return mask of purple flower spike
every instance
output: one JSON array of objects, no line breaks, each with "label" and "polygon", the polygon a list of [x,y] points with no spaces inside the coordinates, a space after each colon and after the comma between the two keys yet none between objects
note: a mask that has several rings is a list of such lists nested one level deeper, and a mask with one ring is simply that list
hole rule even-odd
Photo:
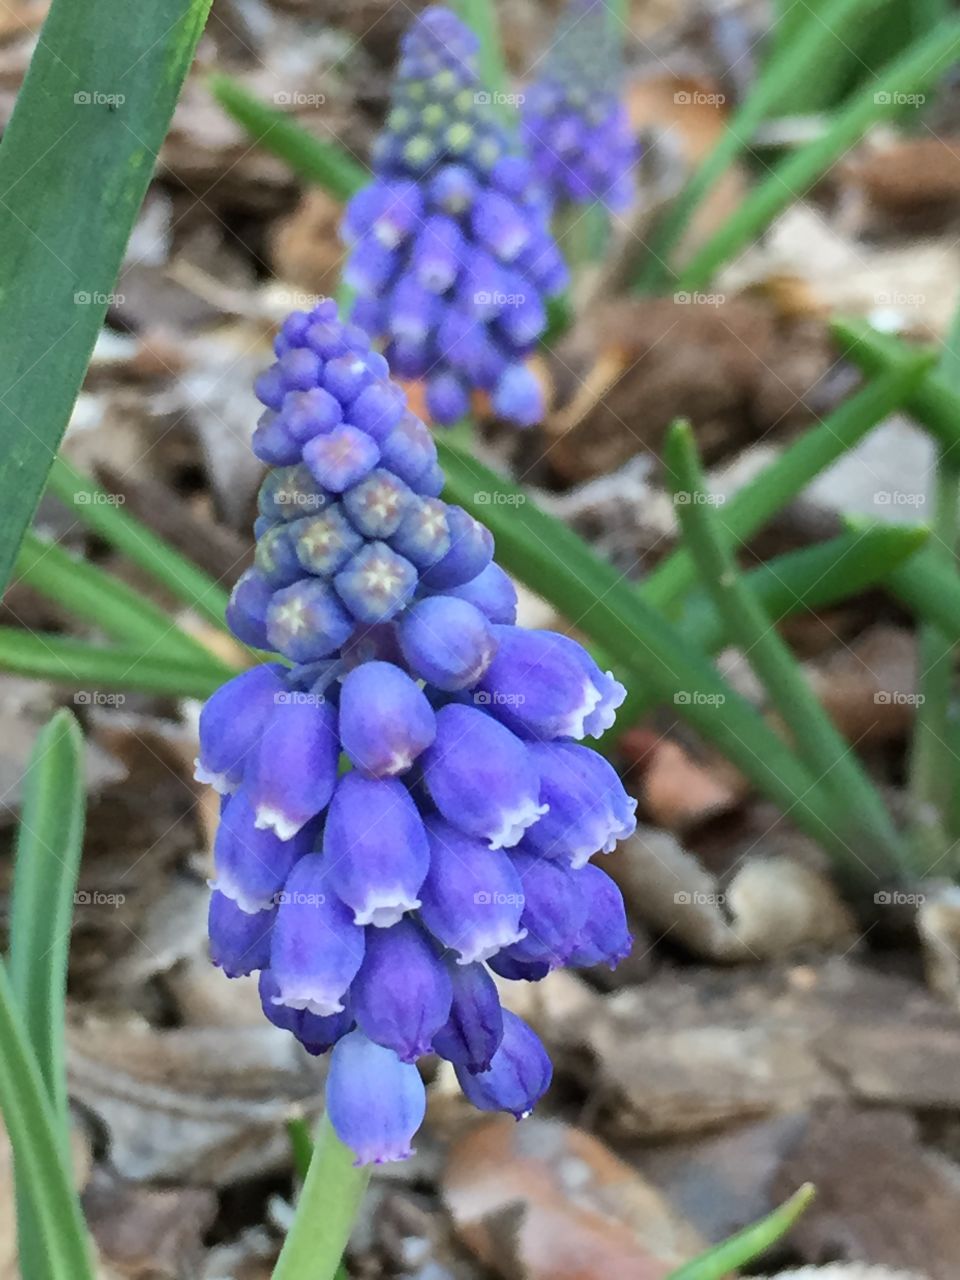
[{"label": "purple flower spike", "polygon": [[622,895],[616,883],[601,868],[589,863],[578,875],[587,899],[587,916],[570,952],[570,963],[582,968],[602,963],[613,969],[629,954],[633,941],[629,931]]},{"label": "purple flower spike", "polygon": [[272,909],[252,914],[245,912],[233,901],[215,890],[210,899],[208,922],[211,960],[230,978],[246,976],[269,965],[271,931],[275,913]]},{"label": "purple flower spike", "polygon": [[346,676],[342,685],[340,708],[340,732],[344,749],[355,767],[372,777],[383,778],[405,773],[436,737],[436,716],[427,698],[417,684],[400,668],[388,662],[370,661],[356,668]]},{"label": "purple flower spike", "polygon": [[541,798],[549,807],[548,811],[528,834],[526,846],[546,858],[566,860],[574,868],[581,868],[596,852],[611,853],[619,840],[629,837],[636,828],[636,800],[627,795],[617,773],[605,758],[596,752],[573,743],[531,743],[528,748],[539,772],[541,781]]},{"label": "purple flower spike", "polygon": [[511,1112],[518,1120],[528,1115],[548,1088],[552,1077],[552,1066],[543,1045],[530,1027],[514,1014],[505,1010],[503,1039],[487,1072],[473,1073],[461,1066],[456,1067],[457,1078],[465,1095],[479,1110],[501,1110]]},{"label": "purple flower spike", "polygon": [[423,1120],[426,1107],[425,1090],[416,1065],[402,1063],[394,1052],[372,1042],[357,1029],[344,1037],[334,1047],[326,1089],[327,1113],[338,1138],[356,1154],[356,1165],[377,1164],[406,1159],[413,1154],[412,1139]]},{"label": "purple flower spike", "polygon": [[336,711],[333,706],[310,695],[301,695],[291,692],[282,696],[266,724],[244,778],[258,829],[274,831],[283,840],[289,840],[312,818],[322,812],[331,798],[336,780],[339,751]]},{"label": "purple flower spike", "polygon": [[364,932],[353,924],[352,914],[331,890],[327,882],[324,860],[320,854],[308,854],[297,862],[281,893],[272,937],[270,969],[279,989],[274,1002],[325,1017],[343,1011],[343,998],[360,967],[364,954]]},{"label": "purple flower spike", "polygon": [[503,1014],[496,985],[483,964],[457,965],[448,965],[452,988],[452,1003],[449,1020],[434,1036],[433,1048],[440,1056],[472,1072],[487,1071],[503,1037]]},{"label": "purple flower spike", "polygon": [[214,859],[216,878],[213,886],[241,911],[253,915],[272,908],[293,866],[309,850],[314,836],[310,829],[298,833],[291,839],[281,839],[272,831],[258,828],[249,798],[242,788],[229,799],[223,811],[215,840]]},{"label": "purple flower spike", "polygon": [[352,987],[352,1007],[359,1027],[369,1039],[395,1052],[402,1062],[412,1062],[430,1051],[434,1035],[449,1019],[452,1000],[451,980],[443,961],[439,959],[422,931],[408,919],[387,928],[367,930],[364,962]]},{"label": "purple flower spike", "polygon": [[[556,633],[528,631],[519,627],[499,627],[494,630],[500,643],[497,653],[479,684],[486,693],[493,712],[507,724],[519,731],[545,739],[597,736],[613,723],[613,709],[620,705],[627,691],[610,677],[604,675],[577,642]],[[522,699],[508,697],[522,691]]]},{"label": "purple flower spike", "polygon": [[389,620],[402,610],[411,599],[416,588],[418,575],[415,566],[382,542],[376,541],[365,545],[334,578],[336,590],[348,610],[358,621],[370,624]]},{"label": "purple flower spike", "polygon": [[446,594],[465,600],[472,604],[494,624],[515,625],[517,612],[517,591],[511,579],[499,565],[493,562],[468,582],[448,588]]},{"label": "purple flower spike", "polygon": [[377,464],[380,452],[374,440],[364,432],[349,424],[343,423],[331,430],[328,434],[309,441],[303,448],[303,457],[312,474],[320,485],[335,493],[340,493],[358,482]]},{"label": "purple flower spike", "polygon": [[266,628],[267,639],[271,647],[296,663],[309,663],[326,657],[344,644],[353,633],[354,623],[329,585],[317,578],[303,578],[273,594],[267,613]]},{"label": "purple flower spike", "polygon": [[283,693],[282,666],[271,664],[258,667],[234,677],[212,695],[201,712],[199,725],[200,751],[194,774],[196,780],[212,786],[221,794],[229,794],[239,788],[247,761],[258,741],[265,723],[275,707],[277,694]]},{"label": "purple flower spike", "polygon": [[416,806],[405,785],[393,779],[369,779],[352,772],[339,780],[326,819],[323,843],[330,887],[354,913],[354,923],[361,926],[371,925],[382,928],[396,924],[404,914],[421,906],[417,895],[429,869],[429,851],[425,830]]},{"label": "purple flower spike", "polygon": [[407,610],[399,628],[400,644],[407,663],[416,676],[442,690],[452,692],[474,686],[488,666],[495,652],[496,644],[491,627],[482,613],[469,603],[451,596],[433,596],[417,602]]},{"label": "purple flower spike", "polygon": [[[424,756],[424,779],[436,806],[447,819],[465,833],[488,841],[491,849],[509,848],[517,844],[526,830],[546,812],[546,806],[540,803],[538,773],[526,746],[505,727],[479,709],[449,703],[437,713],[437,737]],[[514,696],[522,696],[519,684]]]},{"label": "purple flower spike", "polygon": [[431,818],[426,823],[431,853],[430,870],[421,890],[421,916],[427,927],[439,941],[459,954],[458,964],[469,964],[486,959],[525,936],[520,920],[523,906],[522,886],[517,872],[507,855],[499,851],[492,851],[439,818]]}]

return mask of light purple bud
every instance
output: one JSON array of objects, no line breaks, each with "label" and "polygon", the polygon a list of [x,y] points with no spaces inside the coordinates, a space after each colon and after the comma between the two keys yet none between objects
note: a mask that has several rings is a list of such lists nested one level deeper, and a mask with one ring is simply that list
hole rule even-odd
[{"label": "light purple bud", "polygon": [[383,445],[381,452],[383,464],[412,486],[436,459],[436,446],[429,431],[420,419],[408,411]]},{"label": "light purple bud", "polygon": [[[290,392],[285,398],[281,415],[281,419],[288,432],[301,446],[316,436],[327,432],[339,423],[343,416],[339,401],[324,388],[314,385],[309,389]],[[320,364],[313,352],[303,351],[299,354],[310,355]]]},{"label": "light purple bud", "polygon": [[247,914],[261,913],[273,906],[276,898],[293,866],[309,849],[316,835],[311,825],[290,839],[282,840],[272,831],[257,828],[250,800],[243,787],[228,800],[223,810],[215,841],[214,852],[215,880],[212,886]]},{"label": "light purple bud", "polygon": [[359,1027],[369,1039],[394,1051],[403,1062],[412,1062],[430,1051],[434,1035],[449,1019],[452,1000],[452,985],[445,963],[439,959],[422,931],[409,918],[384,929],[367,929],[364,961],[351,988],[352,1007]]},{"label": "light purple bud", "polygon": [[339,754],[336,710],[330,703],[298,699],[293,695],[286,695],[290,700],[278,703],[266,724],[245,776],[245,786],[256,815],[257,828],[274,830],[282,840],[289,840],[312,818],[325,809],[332,795],[336,779]]},{"label": "light purple bud", "polygon": [[200,712],[199,727],[200,748],[194,775],[197,780],[212,786],[221,794],[228,794],[239,788],[247,761],[258,741],[264,726],[274,709],[276,696],[284,691],[282,676],[284,668],[276,664],[257,666],[232,678],[213,693]]},{"label": "light purple bud", "polygon": [[572,743],[553,742],[547,743],[532,742],[527,745],[541,776],[541,798],[549,807],[548,811],[528,834],[526,845],[544,857],[565,860],[574,868],[581,868],[597,852],[609,853],[635,830],[637,801],[626,793],[617,772],[603,756],[589,748]]},{"label": "light purple bud", "polygon": [[300,459],[300,445],[291,434],[281,416],[271,411],[267,411],[261,417],[251,439],[251,448],[258,459],[271,466],[284,466],[296,464]]},{"label": "light purple bud", "polygon": [[352,423],[372,437],[379,444],[386,438],[402,418],[406,408],[405,398],[400,388],[394,384],[387,381],[368,385],[350,406],[350,415]]},{"label": "light purple bud", "polygon": [[434,1036],[432,1049],[442,1057],[473,1072],[489,1070],[492,1059],[503,1037],[503,1016],[496,985],[483,964],[462,965],[454,964],[448,966],[452,987],[452,1002],[449,1021]]},{"label": "light purple bud", "polygon": [[258,540],[255,553],[254,566],[273,589],[288,586],[304,575],[298,558],[293,537],[288,526],[281,523],[263,533]]},{"label": "light purple bud", "polygon": [[320,485],[335,493],[340,493],[355,484],[377,465],[381,452],[371,436],[349,424],[342,423],[327,434],[309,441],[303,448],[303,457],[311,473]]},{"label": "light purple bud", "polygon": [[577,967],[588,967],[604,962],[612,969],[630,953],[633,940],[629,931],[622,895],[616,883],[595,864],[587,864],[578,874],[587,902],[587,916],[570,952],[569,963]]},{"label": "light purple bud", "polygon": [[264,649],[269,647],[266,624],[266,617],[273,595],[273,589],[260,572],[252,567],[242,574],[233,588],[226,611],[226,622],[231,632],[242,642],[255,648]]},{"label": "light purple bud", "polygon": [[[325,388],[342,404],[348,405],[358,398],[362,391],[374,383],[374,375],[370,368],[366,350],[362,353],[350,351],[329,361],[325,368],[323,378]],[[363,334],[363,338],[369,349],[369,340],[362,330],[357,329],[358,334]]]},{"label": "light purple bud", "polygon": [[471,214],[472,229],[477,239],[504,262],[512,262],[529,242],[531,231],[527,219],[513,200],[497,191],[488,190],[481,192],[473,207]]},{"label": "light purple bud", "polygon": [[387,288],[399,262],[398,252],[385,247],[370,234],[366,234],[354,247],[346,261],[343,272],[343,282],[362,295],[375,295]]},{"label": "light purple bud", "polygon": [[[278,365],[288,391],[307,391],[316,387],[321,368],[321,361],[313,351],[304,347],[297,347],[287,351],[280,359]],[[286,396],[283,404],[286,406]]]},{"label": "light purple bud", "polygon": [[539,780],[533,760],[524,743],[493,718],[477,708],[448,704],[437,713],[437,737],[424,756],[424,780],[440,813],[461,830],[475,837],[488,840],[491,849],[512,848],[547,809],[539,800]]},{"label": "light purple bud", "polygon": [[474,1074],[462,1067],[456,1067],[457,1078],[466,1097],[477,1109],[510,1112],[519,1120],[529,1114],[550,1085],[552,1077],[552,1065],[543,1045],[530,1027],[514,1014],[505,1009],[503,1039],[488,1071]]},{"label": "light purple bud", "polygon": [[335,1132],[342,1142],[354,1152],[357,1165],[376,1164],[406,1159],[413,1154],[412,1139],[422,1123],[426,1107],[425,1089],[416,1065],[401,1062],[395,1053],[368,1040],[358,1029],[341,1038],[333,1050],[326,1088],[327,1113]]},{"label": "light purple bud", "polygon": [[257,398],[268,410],[279,410],[281,406],[285,395],[289,389],[278,365],[274,364],[255,378],[254,389]]},{"label": "light purple bud", "polygon": [[458,506],[447,506],[447,517],[451,540],[450,550],[437,563],[426,570],[422,576],[423,584],[432,590],[443,591],[450,587],[457,586],[472,580],[492,561],[494,547],[493,538],[489,530]]},{"label": "light purple bud", "polygon": [[366,544],[336,576],[334,580],[337,592],[349,611],[358,621],[370,624],[388,620],[402,610],[412,597],[417,585],[418,577],[416,567],[394,551],[385,542],[375,541]]},{"label": "light purple bud", "polygon": [[414,674],[427,683],[447,692],[453,692],[473,686],[488,667],[497,646],[489,622],[479,610],[467,602],[454,597],[437,595],[426,598],[410,606],[399,623],[399,640],[404,657]]},{"label": "light purple bud", "polygon": [[462,232],[454,220],[440,215],[435,215],[427,219],[416,237],[411,256],[411,267],[414,277],[423,287],[436,294],[443,294],[455,283],[464,253]]},{"label": "light purple bud", "polygon": [[372,661],[359,665],[345,677],[342,685],[340,703],[340,731],[343,748],[356,768],[373,777],[389,777],[406,772],[434,739],[436,732],[435,714],[425,694],[406,672],[389,662]]},{"label": "light purple bud", "polygon": [[428,198],[432,204],[447,214],[458,216],[464,213],[472,204],[478,189],[477,180],[467,166],[451,164],[442,167],[432,176],[428,185]]},{"label": "light purple bud", "polygon": [[340,505],[336,504],[328,507],[316,516],[308,516],[290,525],[301,576],[304,571],[323,576],[331,575],[339,570],[362,545],[363,540],[346,517]]},{"label": "light purple bud", "polygon": [[411,485],[415,493],[427,497],[439,497],[446,485],[446,479],[443,470],[435,460],[425,470]]},{"label": "light purple bud", "polygon": [[436,294],[429,291],[413,277],[404,276],[398,282],[388,302],[389,331],[395,341],[407,340],[417,344],[425,344],[438,324],[441,304]]},{"label": "light purple bud", "polygon": [[343,998],[360,967],[364,954],[364,932],[353,924],[351,913],[329,888],[326,879],[324,860],[320,854],[306,854],[293,868],[281,893],[272,937],[270,970],[279,988],[273,1002],[326,1017],[344,1010]]},{"label": "light purple bud", "polygon": [[296,663],[307,663],[325,658],[343,645],[353,633],[354,623],[329,585],[317,578],[305,578],[275,593],[267,613],[267,636],[271,647]]},{"label": "light purple bud", "polygon": [[542,389],[533,372],[523,363],[509,365],[501,376],[492,396],[492,404],[497,415],[521,427],[535,426],[544,419],[545,408]]},{"label": "light purple bud", "polygon": [[382,211],[378,213],[372,226],[373,233],[379,242],[389,248],[395,248],[412,233],[421,222],[423,215],[423,199],[418,184],[413,182],[403,182],[392,185],[388,190],[388,199]]},{"label": "light purple bud", "polygon": [[422,820],[407,788],[394,778],[372,779],[350,772],[339,780],[326,819],[323,841],[330,887],[353,912],[356,925],[384,928],[396,924],[406,912],[420,907],[417,895],[429,868],[429,850]]},{"label": "light purple bud", "polygon": [[446,594],[468,601],[481,611],[492,623],[504,625],[515,625],[517,612],[517,594],[515,586],[507,573],[495,562],[491,561],[476,577],[461,585],[448,588]]},{"label": "light purple bud", "polygon": [[450,537],[445,504],[437,499],[429,497],[414,497],[405,512],[402,521],[390,541],[391,547],[419,568],[423,569],[435,563],[449,550]]},{"label": "light purple bud", "polygon": [[445,370],[430,376],[427,384],[426,403],[431,419],[440,425],[451,426],[466,416],[470,406],[469,392],[465,382],[450,370]]},{"label": "light purple bud", "polygon": [[276,912],[272,909],[251,914],[244,911],[233,901],[220,892],[215,891],[211,894],[208,917],[211,961],[230,978],[245,976],[269,966],[271,929]]},{"label": "light purple bud", "polygon": [[391,537],[397,530],[408,507],[414,500],[414,495],[408,486],[392,472],[379,467],[365,477],[359,484],[346,491],[343,498],[343,504],[353,526],[367,538],[385,539]]},{"label": "light purple bud", "polygon": [[306,332],[305,339],[310,348],[318,354],[324,360],[332,359],[345,353],[347,349],[342,325],[335,320],[319,321],[312,324]]},{"label": "light purple bud", "polygon": [[488,959],[502,948],[522,939],[526,935],[519,923],[523,904],[521,883],[509,857],[503,852],[491,850],[440,818],[431,817],[425,823],[430,844],[430,870],[421,889],[421,919],[437,940],[459,954],[458,963],[465,965]]}]

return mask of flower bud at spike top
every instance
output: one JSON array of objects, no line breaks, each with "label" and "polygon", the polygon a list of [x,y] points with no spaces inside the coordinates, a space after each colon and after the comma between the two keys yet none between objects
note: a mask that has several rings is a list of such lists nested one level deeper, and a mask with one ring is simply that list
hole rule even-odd
[{"label": "flower bud at spike top", "polygon": [[[443,481],[430,432],[406,406],[402,391],[360,330],[340,323],[333,302],[289,317],[277,342],[278,361],[258,384],[282,419],[289,394],[295,394],[296,432],[261,486],[258,541],[270,538],[268,553],[238,582],[228,616],[238,639],[265,648],[268,631],[281,661],[239,674],[211,697],[201,716],[198,776],[223,792],[209,927],[212,958],[229,978],[258,972],[264,1015],[315,1055],[332,1050],[326,1097],[333,1127],[361,1163],[405,1158],[424,1115],[424,1090],[415,1060],[433,1051],[453,1062],[466,1095],[481,1108],[528,1112],[550,1082],[550,1062],[530,1028],[502,1011],[493,977],[537,981],[560,963],[616,963],[630,947],[619,889],[589,858],[632,832],[634,806],[607,761],[570,738],[596,736],[610,724],[624,691],[573,639],[515,626],[516,591],[495,561],[492,534],[468,513],[437,498]],[[401,208],[374,202],[364,210],[393,208],[381,244],[403,238],[408,197]],[[458,178],[436,186],[451,207],[470,197],[474,187]],[[290,563],[291,546],[301,575],[286,584]],[[430,75],[439,75],[451,54],[443,52]]]},{"label": "flower bud at spike top", "polygon": [[583,204],[600,203],[617,212],[631,204],[635,188],[633,170],[640,153],[622,97],[622,22],[612,13],[607,0],[569,0],[550,50],[537,69],[537,81],[527,87],[521,111],[524,139],[539,178],[554,200]]},{"label": "flower bud at spike top", "polygon": [[[403,40],[392,95],[393,106],[373,157],[374,179],[347,206],[342,231],[350,250],[344,277],[358,295],[353,315],[381,343],[396,374],[426,380],[426,402],[434,422],[447,427],[464,417],[473,389],[489,393],[498,414],[524,428],[540,422],[544,414],[543,392],[524,364],[547,326],[545,301],[566,287],[566,273],[549,225],[549,204],[515,130],[506,122],[478,77],[478,39],[449,9],[431,5],[414,19]],[[271,378],[263,385],[277,403],[279,389]]]}]

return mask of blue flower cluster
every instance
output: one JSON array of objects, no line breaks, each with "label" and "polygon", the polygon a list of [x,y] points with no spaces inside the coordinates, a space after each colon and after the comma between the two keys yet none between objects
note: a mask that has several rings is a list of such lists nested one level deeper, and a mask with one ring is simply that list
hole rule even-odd
[{"label": "blue flower cluster", "polygon": [[630,946],[622,901],[613,880],[588,860],[634,830],[634,806],[607,760],[580,742],[609,728],[625,690],[570,637],[516,626],[516,591],[494,561],[492,535],[466,512],[440,500],[435,445],[363,333],[338,322],[332,301],[288,318],[276,342],[277,361],[257,384],[267,410],[253,440],[258,456],[273,464],[261,488],[255,564],[237,584],[228,611],[239,639],[283,657],[240,674],[212,695],[201,715],[197,776],[223,795],[210,914],[211,955],[230,977],[258,972],[264,1014],[316,1054],[332,1048],[326,1103],[335,1130],[361,1162],[403,1159],[424,1113],[425,1097],[416,1059],[433,1052],[453,1062],[464,1092],[479,1108],[527,1113],[550,1082],[550,1061],[531,1028],[501,1006],[493,976],[537,980],[559,965],[616,964]]},{"label": "blue flower cluster", "polygon": [[621,46],[607,0],[570,0],[539,80],[527,90],[522,112],[524,138],[540,178],[555,200],[579,203],[600,202],[616,212],[630,205],[634,194],[633,170],[638,150],[621,95]]},{"label": "blue flower cluster", "polygon": [[350,251],[343,278],[358,294],[351,317],[384,343],[393,374],[406,379],[425,379],[428,412],[439,425],[452,425],[466,414],[472,389],[489,393],[496,413],[520,426],[539,423],[544,410],[541,388],[525,361],[547,326],[545,300],[566,287],[566,267],[549,228],[549,203],[535,180],[532,165],[520,151],[477,76],[477,38],[448,10],[431,6],[418,17],[404,39],[391,110],[373,158],[375,180],[350,200],[342,230]]}]

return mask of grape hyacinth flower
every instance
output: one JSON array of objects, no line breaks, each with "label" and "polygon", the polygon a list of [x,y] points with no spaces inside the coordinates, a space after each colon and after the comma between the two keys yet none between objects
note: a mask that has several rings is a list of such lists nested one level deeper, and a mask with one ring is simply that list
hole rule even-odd
[{"label": "grape hyacinth flower", "polygon": [[538,80],[527,89],[522,109],[523,136],[539,177],[555,201],[582,204],[597,202],[614,211],[622,211],[632,202],[634,191],[633,169],[638,151],[621,94],[621,45],[607,0],[570,0]]},{"label": "grape hyacinth flower", "polygon": [[465,415],[474,389],[487,393],[497,414],[519,426],[535,425],[543,416],[542,392],[525,361],[547,326],[546,300],[566,287],[566,268],[549,228],[549,204],[526,157],[479,80],[476,37],[452,12],[434,5],[418,16],[404,39],[389,115],[373,156],[374,180],[349,202],[342,231],[350,250],[343,279],[357,294],[352,318],[383,344],[394,375],[425,381],[427,409],[435,423],[450,426]]},{"label": "grape hyacinth flower", "polygon": [[360,1163],[404,1159],[423,1117],[426,1097],[417,1061],[431,1053],[451,1061],[465,1094],[477,1107],[526,1114],[550,1084],[551,1062],[532,1029],[500,1005],[497,976],[536,980],[561,964],[616,964],[630,949],[627,923],[618,886],[588,859],[633,831],[635,807],[608,762],[582,742],[607,730],[625,692],[573,639],[516,626],[516,592],[494,560],[491,533],[462,509],[442,502],[435,444],[361,329],[339,323],[335,303],[325,300],[311,312],[290,315],[276,340],[277,361],[256,384],[266,410],[252,444],[269,469],[260,491],[256,560],[233,591],[228,616],[237,639],[282,658],[236,676],[212,696],[201,714],[197,776],[222,794],[209,925],[212,958],[230,978],[258,974],[263,1013],[315,1055],[331,1050],[326,1106],[332,1126]]}]

